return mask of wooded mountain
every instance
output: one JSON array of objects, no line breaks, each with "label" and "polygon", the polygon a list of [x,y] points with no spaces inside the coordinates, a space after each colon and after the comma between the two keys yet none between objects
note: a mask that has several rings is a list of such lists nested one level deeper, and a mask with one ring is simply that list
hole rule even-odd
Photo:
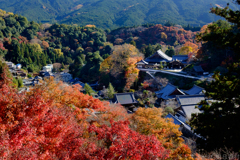
[{"label": "wooded mountain", "polygon": [[[231,0],[130,0],[117,0],[119,1],[111,0],[7,0],[0,0],[1,9],[25,16],[30,20],[45,23],[45,22],[72,23],[82,25],[93,24],[99,27],[113,29],[122,26],[129,26],[138,25],[146,23],[158,23],[165,24],[168,20],[177,24],[203,25],[219,19],[214,15],[209,13],[210,8],[216,6],[221,7],[225,7]],[[231,2],[230,6],[236,9],[236,5]]]}]

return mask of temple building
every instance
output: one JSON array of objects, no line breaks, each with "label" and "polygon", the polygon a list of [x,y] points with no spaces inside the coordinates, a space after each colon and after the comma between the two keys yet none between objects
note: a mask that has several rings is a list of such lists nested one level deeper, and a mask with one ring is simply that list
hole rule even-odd
[{"label": "temple building", "polygon": [[137,67],[140,68],[144,68],[157,69],[161,67],[161,68],[174,69],[181,69],[187,65],[188,63],[188,55],[176,55],[172,57],[170,57],[164,53],[160,50],[159,50],[153,54],[153,55],[149,57],[144,60],[142,60],[136,63]]}]

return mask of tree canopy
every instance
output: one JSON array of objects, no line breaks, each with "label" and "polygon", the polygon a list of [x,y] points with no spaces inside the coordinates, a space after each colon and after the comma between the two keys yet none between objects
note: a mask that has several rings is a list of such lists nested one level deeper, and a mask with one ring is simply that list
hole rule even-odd
[{"label": "tree canopy", "polygon": [[[205,42],[209,44],[207,48],[212,46],[210,44],[225,51],[233,52],[227,56],[233,56],[232,57],[232,61],[228,61],[230,57],[228,57],[224,66],[228,68],[228,72],[220,75],[220,73],[216,72],[213,77],[215,80],[211,84],[207,86],[206,91],[206,95],[211,99],[203,102],[202,101],[200,109],[202,113],[195,115],[191,121],[191,123],[196,130],[194,130],[207,140],[202,140],[201,147],[207,150],[214,150],[218,148],[222,148],[226,147],[233,151],[240,152],[240,146],[238,142],[240,133],[239,122],[240,111],[239,104],[240,86],[239,80],[240,76],[239,51],[239,47],[240,39],[239,41],[240,32],[239,28],[240,24],[239,17],[239,11],[234,11],[227,6],[226,8],[212,8],[211,12],[224,18],[232,24],[230,25],[225,22],[220,22],[214,23],[208,26],[204,33],[200,34],[198,37]],[[217,50],[211,54],[219,56]]]}]

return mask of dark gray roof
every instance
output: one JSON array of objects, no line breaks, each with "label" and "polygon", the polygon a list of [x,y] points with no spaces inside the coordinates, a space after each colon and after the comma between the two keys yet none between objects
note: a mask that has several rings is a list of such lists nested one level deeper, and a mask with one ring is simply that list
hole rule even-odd
[{"label": "dark gray roof", "polygon": [[177,90],[180,94],[178,95],[184,95],[184,93],[175,86],[169,83],[161,90],[156,92],[155,92],[158,98],[167,99],[169,99],[169,95],[170,95],[175,91]]},{"label": "dark gray roof", "polygon": [[176,97],[181,106],[188,105],[196,105],[202,101],[203,100],[205,100],[205,95],[180,95]]},{"label": "dark gray roof", "polygon": [[143,60],[140,61],[135,64],[147,64],[149,63]]},{"label": "dark gray roof", "polygon": [[194,66],[193,69],[197,72],[204,72],[204,71],[201,66]]},{"label": "dark gray roof", "polygon": [[175,55],[172,57],[173,61],[180,61],[181,62],[189,60],[188,59],[188,55]]},{"label": "dark gray roof", "polygon": [[173,123],[177,125],[180,125],[184,123],[182,122],[171,114],[170,113],[166,116],[165,117],[165,118],[169,118],[174,120]]},{"label": "dark gray roof", "polygon": [[156,52],[151,56],[144,60],[149,63],[159,63],[161,61],[166,61],[167,62],[172,61],[172,58],[168,56],[160,50],[159,50]]},{"label": "dark gray roof", "polygon": [[181,106],[182,111],[183,111],[186,116],[187,119],[191,119],[191,115],[195,113],[201,113],[201,111],[195,106],[197,105],[184,105],[186,106]]},{"label": "dark gray roof", "polygon": [[187,91],[185,91],[186,94],[191,95],[196,95],[201,93],[204,89],[205,88],[202,88],[196,85],[195,84],[192,88]]},{"label": "dark gray roof", "polygon": [[115,97],[117,101],[117,103],[120,103],[122,105],[130,104],[134,104],[137,103],[137,102],[134,96],[134,93],[130,93],[132,92],[128,93],[121,93],[115,94]]}]

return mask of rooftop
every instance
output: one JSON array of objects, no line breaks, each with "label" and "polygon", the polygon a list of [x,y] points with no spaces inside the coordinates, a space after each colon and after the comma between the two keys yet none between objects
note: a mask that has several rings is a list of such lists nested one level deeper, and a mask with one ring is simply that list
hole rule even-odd
[{"label": "rooftop", "polygon": [[188,105],[180,107],[182,108],[182,110],[186,116],[186,118],[191,119],[191,115],[197,113],[201,113],[201,111],[195,106],[197,105]]},{"label": "rooftop", "polygon": [[169,83],[161,90],[156,92],[155,92],[158,98],[167,99],[168,99],[171,94],[175,91],[176,91],[180,94],[178,95],[184,95],[184,93],[175,86]]},{"label": "rooftop", "polygon": [[196,105],[202,101],[203,100],[205,100],[205,95],[180,95],[176,97],[181,106],[188,105]]},{"label": "rooftop", "polygon": [[197,72],[204,72],[204,71],[201,66],[194,66],[193,69]]},{"label": "rooftop", "polygon": [[167,118],[173,119],[173,123],[177,125],[180,125],[184,122],[182,122],[171,114],[170,113],[166,116],[164,117]]},{"label": "rooftop", "polygon": [[202,88],[196,85],[195,84],[192,88],[187,91],[185,91],[186,94],[191,95],[196,95],[202,93],[202,90],[203,92],[204,88]]},{"label": "rooftop", "polygon": [[132,92],[128,93],[121,93],[115,94],[115,97],[117,101],[117,103],[120,103],[122,105],[130,104],[134,104],[137,103],[137,102],[134,96],[134,93],[130,93]]},{"label": "rooftop", "polygon": [[149,63],[159,63],[160,61],[164,61],[169,62],[167,61],[172,61],[172,58],[168,56],[160,50],[159,50],[156,52],[151,56],[144,60]]},{"label": "rooftop", "polygon": [[140,61],[135,64],[147,64],[149,63],[143,60]]},{"label": "rooftop", "polygon": [[183,61],[187,61],[188,59],[188,55],[175,55],[172,57],[173,61],[177,61],[177,60],[182,62]]}]

